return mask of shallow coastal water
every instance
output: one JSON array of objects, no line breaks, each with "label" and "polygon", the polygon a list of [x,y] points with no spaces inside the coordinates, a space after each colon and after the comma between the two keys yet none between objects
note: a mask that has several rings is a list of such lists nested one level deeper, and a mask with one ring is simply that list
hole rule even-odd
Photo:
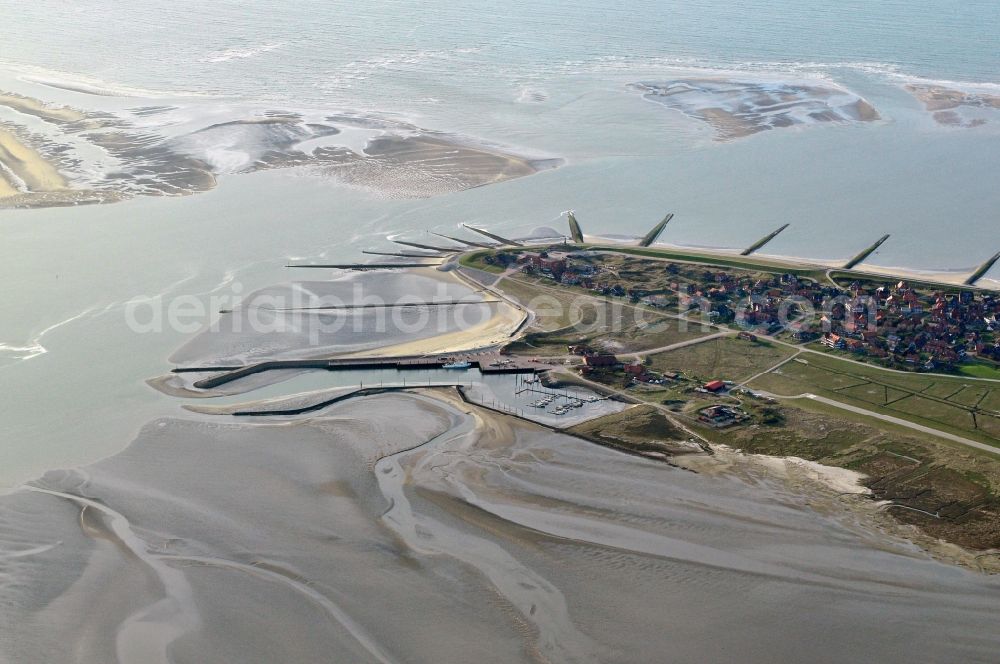
[{"label": "shallow coastal water", "polygon": [[[266,348],[259,338],[228,338],[229,345],[204,344],[203,330],[250,292],[289,293],[293,281],[353,280],[342,271],[293,271],[288,262],[358,262],[360,250],[399,251],[386,237],[443,245],[427,231],[467,236],[460,222],[519,237],[539,227],[565,229],[564,210],[573,209],[589,235],[640,236],[668,210],[677,213],[661,240],[683,246],[742,248],[785,222],[793,224],[766,251],[823,260],[845,259],[885,232],[893,236],[870,260],[878,266],[965,272],[996,251],[1000,114],[988,101],[998,95],[1000,15],[991,2],[767,2],[507,3],[496,11],[466,2],[280,3],[264,11],[235,3],[1,2],[0,91],[41,99],[46,113],[20,102],[0,105],[0,130],[18,138],[27,167],[0,177],[0,195],[107,184],[109,205],[0,211],[0,486],[11,488],[0,500],[0,661],[326,661],[334,652],[349,661],[796,661],[808,647],[813,661],[992,661],[1000,648],[992,615],[1000,590],[993,579],[934,562],[911,545],[867,530],[841,500],[804,481],[786,484],[772,466],[739,465],[719,478],[693,474],[421,395],[386,395],[350,401],[285,422],[185,411],[399,378],[386,374],[303,374],[235,396],[184,401],[159,393],[145,383],[180,362],[366,348],[403,339],[366,339],[366,330],[299,350],[289,336]],[[677,109],[644,100],[635,83],[707,79],[733,86],[724,113],[780,131],[740,132],[725,143],[699,113],[719,107],[714,94]],[[836,119],[810,99],[802,123],[774,116],[760,94],[792,86],[837,90]],[[183,328],[150,324],[182,298],[201,307]],[[477,396],[526,405],[500,377]],[[386,298],[424,289],[406,279],[385,285]],[[83,121],[109,125],[103,141],[76,125]],[[861,98],[879,118],[840,111]],[[139,301],[141,328],[129,324]]]}]

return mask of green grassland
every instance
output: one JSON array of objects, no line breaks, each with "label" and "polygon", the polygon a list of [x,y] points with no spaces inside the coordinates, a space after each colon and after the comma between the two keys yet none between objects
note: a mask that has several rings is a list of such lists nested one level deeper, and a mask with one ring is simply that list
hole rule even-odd
[{"label": "green grassland", "polygon": [[[536,315],[524,340],[529,348],[539,349],[536,353],[562,355],[567,353],[566,345],[585,344],[609,353],[631,353],[642,352],[703,337],[715,331],[662,313],[652,308],[631,306],[618,299],[604,299],[579,290],[553,287],[537,280],[507,277],[497,287],[522,305],[530,306]],[[515,352],[519,351],[521,344],[513,344],[510,349]]]},{"label": "green grassland", "polygon": [[756,374],[766,370],[791,356],[795,351],[784,346],[764,341],[751,342],[733,337],[724,337],[650,356],[650,367],[657,371],[681,371],[692,378],[705,381],[719,379],[739,382],[750,378]]},{"label": "green grassland", "polygon": [[640,453],[656,453],[672,455],[701,450],[696,447],[677,445],[690,437],[684,430],[676,426],[662,413],[650,406],[636,406],[620,412],[608,415],[576,425],[566,430],[569,433],[605,445]]},{"label": "green grassland", "polygon": [[461,266],[498,274],[504,272],[504,268],[494,264],[485,263],[486,256],[496,253],[492,250],[485,249],[478,251],[462,254],[458,261]]},{"label": "green grassland", "polygon": [[813,393],[881,413],[903,418],[918,423],[999,446],[1000,418],[1000,385],[978,383],[964,379],[925,374],[893,372],[813,353],[808,353],[753,381],[751,386],[780,395],[793,396],[805,393]]}]

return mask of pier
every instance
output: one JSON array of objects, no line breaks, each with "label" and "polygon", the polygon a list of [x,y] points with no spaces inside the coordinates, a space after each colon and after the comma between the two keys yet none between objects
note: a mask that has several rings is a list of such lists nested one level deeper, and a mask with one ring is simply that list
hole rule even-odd
[{"label": "pier", "polygon": [[655,226],[639,241],[638,246],[643,247],[649,247],[657,240],[666,226],[674,216],[673,212],[666,215],[664,219]]},{"label": "pier", "polygon": [[749,256],[767,244],[783,231],[791,225],[787,223],[759,240],[740,253],[741,256]]},{"label": "pier", "polygon": [[885,242],[891,237],[887,233],[872,245],[861,252],[845,264],[842,269],[848,270],[853,268],[864,260],[873,253]]},{"label": "pier", "polygon": [[[469,362],[470,368],[475,368],[483,374],[501,374],[536,373],[544,370],[547,366],[522,358],[502,356],[496,353],[472,353],[466,354],[430,356],[369,357],[351,358],[284,360],[270,360],[229,370],[195,382],[194,387],[201,389],[212,389],[251,375],[274,370],[305,369],[320,369],[329,371],[394,369],[399,371],[408,370],[444,370],[445,365],[457,362]],[[179,367],[174,369],[173,373],[217,372],[221,367]]]}]

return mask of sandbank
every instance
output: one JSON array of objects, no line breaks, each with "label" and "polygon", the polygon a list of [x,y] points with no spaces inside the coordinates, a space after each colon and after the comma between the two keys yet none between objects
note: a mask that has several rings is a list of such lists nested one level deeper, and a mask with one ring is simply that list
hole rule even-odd
[{"label": "sandbank", "polygon": [[[24,183],[29,192],[48,192],[61,191],[67,188],[66,180],[52,164],[45,159],[37,152],[20,141],[11,133],[0,129],[0,161],[5,167]],[[8,180],[8,190],[12,189],[13,193],[4,193],[5,189],[0,189],[0,196],[6,195],[11,196],[21,192],[14,188]]]}]

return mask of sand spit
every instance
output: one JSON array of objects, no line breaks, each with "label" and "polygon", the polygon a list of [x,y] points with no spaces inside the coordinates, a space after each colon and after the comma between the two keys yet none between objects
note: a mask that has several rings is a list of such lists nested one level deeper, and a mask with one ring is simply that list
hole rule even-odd
[{"label": "sand spit", "polygon": [[870,103],[847,90],[828,84],[795,83],[771,81],[749,81],[714,78],[686,78],[660,82],[645,82],[633,84],[631,88],[642,93],[644,98],[680,112],[689,117],[706,123],[713,128],[719,141],[734,140],[772,129],[830,123],[872,122],[880,119],[880,115]]},{"label": "sand spit", "polygon": [[86,114],[80,111],[66,107],[54,106],[49,105],[39,100],[11,93],[0,92],[0,105],[5,106],[19,112],[37,117],[43,120],[59,124],[85,122],[88,118]]},{"label": "sand spit", "polygon": [[196,415],[151,422],[124,452],[83,469],[50,473],[27,488],[0,498],[0,573],[11,581],[0,586],[0,657],[12,661],[177,661],[638,662],[731,661],[736,651],[741,662],[798,661],[804,651],[815,661],[992,661],[1000,645],[993,617],[1000,581],[935,562],[901,541],[879,542],[846,519],[805,505],[810,500],[769,475],[714,477],[619,453],[461,402],[451,390],[421,390],[347,400],[303,417],[267,419]]},{"label": "sand spit", "polygon": [[345,159],[344,163],[330,168],[327,172],[346,183],[373,189],[386,196],[398,198],[422,198],[486,185],[526,176],[560,165],[560,160],[533,160],[484,146],[465,144],[443,135],[389,136],[375,138],[364,148],[364,159]]},{"label": "sand spit", "polygon": [[927,111],[931,112],[936,122],[941,125],[969,128],[985,125],[990,119],[995,120],[1000,109],[1000,96],[981,92],[966,91],[933,84],[918,84],[912,83],[904,86],[906,90],[924,104]]},{"label": "sand spit", "polygon": [[130,110],[111,113],[53,106],[29,97],[0,92],[0,103],[9,153],[14,145],[32,146],[32,173],[58,174],[64,185],[57,190],[18,180],[15,155],[0,153],[0,207],[40,207],[97,202],[111,202],[136,196],[193,194],[215,188],[219,176],[265,170],[295,168],[395,198],[422,198],[522,177],[559,165],[560,159],[530,159],[502,147],[482,144],[472,139],[424,130],[406,123],[366,119],[361,116],[313,114],[310,118],[300,113],[269,109],[225,109],[208,106],[138,105]]}]

